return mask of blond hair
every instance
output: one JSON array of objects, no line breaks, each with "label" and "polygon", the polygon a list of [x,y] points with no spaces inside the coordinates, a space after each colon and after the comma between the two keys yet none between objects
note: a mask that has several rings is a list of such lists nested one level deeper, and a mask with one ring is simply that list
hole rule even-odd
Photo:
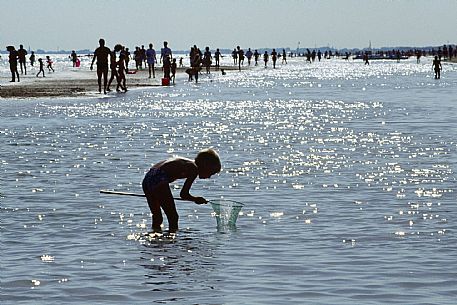
[{"label": "blond hair", "polygon": [[221,168],[221,164],[220,159],[218,153],[214,150],[210,148],[206,149],[204,149],[200,151],[197,155],[195,159],[195,162],[198,167],[203,166],[208,166],[206,165],[214,166],[214,168],[216,172],[220,172]]}]

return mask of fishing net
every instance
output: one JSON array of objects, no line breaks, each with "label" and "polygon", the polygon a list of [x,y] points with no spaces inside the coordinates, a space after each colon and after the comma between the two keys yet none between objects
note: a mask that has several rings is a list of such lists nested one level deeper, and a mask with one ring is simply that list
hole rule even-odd
[{"label": "fishing net", "polygon": [[230,200],[220,199],[218,200],[213,200],[209,201],[213,209],[215,218],[216,218],[217,224],[218,229],[231,228],[235,228],[237,219],[240,211],[243,206],[243,204],[239,202],[234,201]]}]

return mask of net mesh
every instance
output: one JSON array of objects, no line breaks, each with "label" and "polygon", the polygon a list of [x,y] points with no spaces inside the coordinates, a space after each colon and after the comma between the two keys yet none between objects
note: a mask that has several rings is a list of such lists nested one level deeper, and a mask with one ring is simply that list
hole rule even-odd
[{"label": "net mesh", "polygon": [[209,201],[213,209],[215,218],[216,218],[218,230],[226,227],[233,228],[236,226],[236,222],[240,211],[243,206],[243,204],[239,202],[228,200],[221,199],[219,200],[213,200]]}]

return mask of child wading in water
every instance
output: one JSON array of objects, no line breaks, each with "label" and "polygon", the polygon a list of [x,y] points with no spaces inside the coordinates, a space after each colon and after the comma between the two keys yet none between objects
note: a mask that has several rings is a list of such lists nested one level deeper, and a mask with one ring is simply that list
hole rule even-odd
[{"label": "child wading in water", "polygon": [[180,193],[180,197],[185,200],[193,201],[198,204],[203,204],[207,202],[206,198],[193,196],[188,192],[197,176],[201,179],[207,179],[221,170],[221,163],[218,155],[213,149],[205,149],[200,151],[194,160],[178,157],[162,161],[154,165],[148,172],[142,182],[142,187],[152,214],[152,228],[154,232],[161,232],[161,227],[163,220],[161,209],[162,208],[166,215],[168,220],[170,233],[178,231],[178,215],[172,193],[169,186],[170,183],[178,179],[186,179],[182,189]]}]

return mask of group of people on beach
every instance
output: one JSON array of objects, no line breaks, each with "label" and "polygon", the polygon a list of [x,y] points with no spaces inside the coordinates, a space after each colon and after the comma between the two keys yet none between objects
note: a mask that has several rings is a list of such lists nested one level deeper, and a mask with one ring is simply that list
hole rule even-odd
[{"label": "group of people on beach", "polygon": [[[6,49],[9,53],[8,57],[9,65],[12,76],[11,82],[16,82],[20,82],[20,79],[18,69],[18,62],[20,68],[21,74],[27,75],[27,64],[26,57],[28,53],[23,47],[22,43],[17,51],[14,46],[7,46]],[[39,66],[39,71],[36,75],[37,77],[42,73],[45,77],[44,71],[44,67],[43,58],[38,58]],[[49,56],[46,56],[46,60],[48,71],[54,71],[52,65],[52,61]],[[36,59],[35,53],[32,51],[29,58],[31,66],[34,66]]]}]

